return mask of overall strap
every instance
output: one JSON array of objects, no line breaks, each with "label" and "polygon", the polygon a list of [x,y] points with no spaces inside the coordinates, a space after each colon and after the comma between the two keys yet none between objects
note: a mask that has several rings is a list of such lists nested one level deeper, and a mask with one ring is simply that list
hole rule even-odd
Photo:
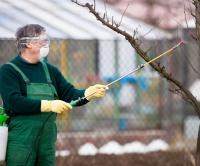
[{"label": "overall strap", "polygon": [[16,70],[20,73],[23,78],[23,80],[24,80],[26,84],[30,84],[30,81],[26,76],[21,70],[22,69],[20,69],[13,63],[9,62],[5,63],[10,65]]},{"label": "overall strap", "polygon": [[47,83],[50,84],[52,84],[52,80],[51,82],[49,71],[47,67],[46,63],[42,62],[42,63],[45,73],[47,79]]},{"label": "overall strap", "polygon": [[55,99],[59,99],[57,92],[55,88],[52,84],[52,80],[51,82],[49,71],[47,66],[46,63],[42,62],[43,67],[46,75],[47,80],[47,84],[51,87],[52,91],[53,93],[54,91],[54,94],[55,96],[54,95]]}]

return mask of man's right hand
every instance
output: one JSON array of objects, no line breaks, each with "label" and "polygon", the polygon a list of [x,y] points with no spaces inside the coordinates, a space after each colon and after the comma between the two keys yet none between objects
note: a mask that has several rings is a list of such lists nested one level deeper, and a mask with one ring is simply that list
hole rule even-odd
[{"label": "man's right hand", "polygon": [[70,104],[60,100],[52,100],[50,101],[46,100],[42,100],[41,103],[41,112],[49,112],[51,111],[57,113],[61,113],[62,111],[66,111],[73,108],[72,107]]}]

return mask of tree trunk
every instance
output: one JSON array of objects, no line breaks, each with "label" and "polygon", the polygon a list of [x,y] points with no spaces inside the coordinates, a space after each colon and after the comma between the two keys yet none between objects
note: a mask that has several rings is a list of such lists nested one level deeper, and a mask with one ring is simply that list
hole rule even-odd
[{"label": "tree trunk", "polygon": [[199,44],[200,47],[200,0],[196,0],[196,2],[194,1],[196,9],[196,15],[195,13],[196,17],[196,34],[197,40]]},{"label": "tree trunk", "polygon": [[[198,0],[194,1],[194,3],[196,8],[196,12],[195,16],[197,17],[195,17],[196,21],[196,34],[197,40],[199,47],[199,51],[200,49],[200,0]],[[197,141],[197,145],[196,160],[196,166],[200,166],[200,126],[199,128]]]}]

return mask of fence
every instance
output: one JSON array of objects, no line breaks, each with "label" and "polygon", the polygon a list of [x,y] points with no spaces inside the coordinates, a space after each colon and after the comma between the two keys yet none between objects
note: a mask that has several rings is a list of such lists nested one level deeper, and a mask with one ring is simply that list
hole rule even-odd
[{"label": "fence", "polygon": [[[179,150],[188,149],[192,151],[196,149],[196,141],[199,121],[193,108],[186,102],[177,95],[172,94],[168,89],[173,87],[149,66],[146,67],[112,85],[106,95],[101,99],[95,99],[86,105],[79,107],[75,107],[70,111],[58,115],[57,120],[58,131],[57,150],[57,155],[61,155],[61,151],[65,150],[67,154],[75,155],[79,153],[80,147],[88,143],[94,144],[98,149],[110,141],[115,141],[121,145],[137,141],[147,145],[153,140],[160,139],[168,144],[168,149],[173,150]],[[95,84],[106,84],[133,70],[144,62],[134,51],[128,42],[120,40],[110,41],[88,40],[78,40],[52,39],[51,43],[50,52],[47,61],[58,67],[67,80],[78,88],[86,88]],[[170,72],[188,88],[195,88],[195,82],[199,76],[196,71],[200,68],[198,50],[198,46],[194,44],[182,46],[157,61],[161,66],[165,66],[164,70]],[[171,48],[179,42],[178,40],[162,41],[143,41],[142,47],[146,52],[148,49],[148,56],[153,58]],[[17,53],[13,39],[0,39],[0,66],[15,57]]]}]

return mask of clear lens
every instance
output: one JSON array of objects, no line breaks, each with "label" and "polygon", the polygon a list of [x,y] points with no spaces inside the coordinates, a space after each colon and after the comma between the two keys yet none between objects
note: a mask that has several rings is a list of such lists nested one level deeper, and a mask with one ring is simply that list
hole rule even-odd
[{"label": "clear lens", "polygon": [[46,35],[41,35],[39,36],[39,40],[38,40],[42,45],[49,46],[50,44],[50,37],[49,36],[45,34]]},{"label": "clear lens", "polygon": [[49,46],[50,44],[50,37],[48,35],[44,34],[41,35],[37,37],[24,37],[19,39],[22,41],[21,44],[26,44],[36,40],[41,43],[41,44],[45,46]]}]

